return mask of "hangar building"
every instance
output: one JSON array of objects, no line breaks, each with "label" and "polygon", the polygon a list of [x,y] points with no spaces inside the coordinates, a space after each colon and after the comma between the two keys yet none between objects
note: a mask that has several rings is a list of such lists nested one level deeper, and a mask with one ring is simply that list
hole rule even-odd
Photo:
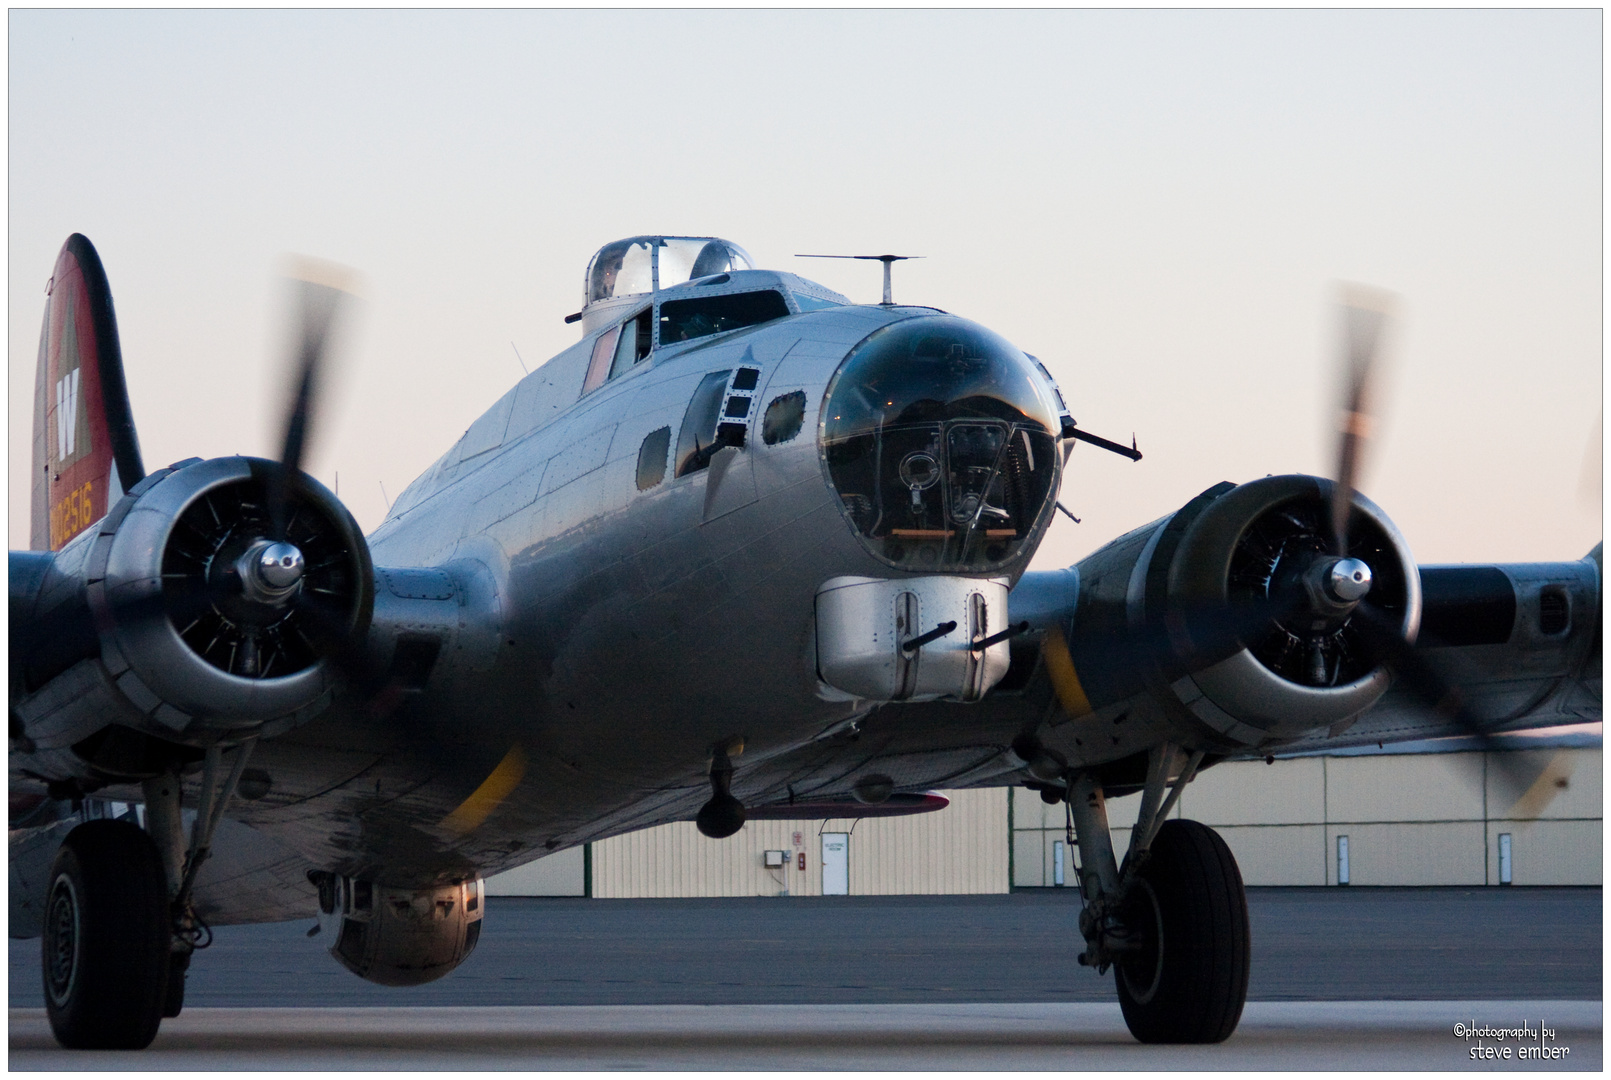
[{"label": "hangar building", "polygon": [[[1309,755],[1264,762],[1226,762],[1205,771],[1182,795],[1176,814],[1215,826],[1234,852],[1248,885],[1600,885],[1602,881],[1602,750],[1599,724],[1535,735],[1503,736],[1487,751],[1468,739],[1447,739]],[[690,823],[671,824],[565,851],[488,880],[488,894],[653,897],[1004,893],[1013,888],[1074,886],[1077,878],[1062,805],[1047,805],[1031,790],[997,788],[943,792],[952,801],[944,811],[906,817],[752,822],[727,840],[709,840]],[[1139,805],[1139,794],[1108,803],[1116,848],[1122,852]]]}]

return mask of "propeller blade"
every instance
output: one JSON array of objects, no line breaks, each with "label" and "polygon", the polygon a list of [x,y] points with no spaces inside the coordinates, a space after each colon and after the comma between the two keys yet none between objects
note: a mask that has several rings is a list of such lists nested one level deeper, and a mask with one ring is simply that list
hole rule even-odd
[{"label": "propeller blade", "polygon": [[1331,507],[1332,553],[1339,556],[1347,555],[1346,540],[1354,490],[1360,474],[1365,441],[1369,438],[1372,412],[1372,376],[1380,350],[1383,335],[1395,305],[1391,294],[1364,286],[1344,285],[1340,306],[1342,338],[1339,360],[1342,377],[1342,407],[1339,420],[1340,436]]},{"label": "propeller blade", "polygon": [[1484,752],[1496,752],[1490,760],[1512,784],[1526,788],[1513,755],[1497,752],[1504,749],[1478,717],[1470,711],[1458,689],[1450,685],[1419,651],[1400,634],[1397,625],[1367,605],[1360,604],[1352,618],[1362,632],[1361,636],[1375,658],[1392,672],[1395,684],[1413,695],[1423,707],[1446,720],[1463,734],[1474,738]]},{"label": "propeller blade", "polygon": [[292,283],[296,286],[299,325],[292,368],[294,382],[283,428],[284,433],[279,460],[281,467],[270,484],[269,509],[275,539],[285,540],[288,511],[317,415],[321,381],[332,330],[345,300],[350,296],[351,271],[333,264],[303,260],[296,266]]}]

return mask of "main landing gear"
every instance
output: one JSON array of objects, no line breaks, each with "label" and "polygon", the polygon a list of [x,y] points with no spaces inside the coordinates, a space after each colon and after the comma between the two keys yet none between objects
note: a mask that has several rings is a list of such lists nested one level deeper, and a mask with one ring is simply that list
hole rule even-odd
[{"label": "main landing gear", "polygon": [[169,771],[144,782],[146,829],[125,820],[92,820],[75,827],[65,838],[53,864],[42,937],[43,979],[48,1018],[59,1044],[70,1049],[143,1049],[153,1041],[163,1018],[178,1016],[183,1004],[185,975],[193,951],[210,941],[210,934],[191,909],[191,895],[197,874],[255,741],[247,740],[236,752],[232,769],[221,787],[217,786],[222,751],[216,746],[206,750],[201,797],[187,847],[181,813],[181,787],[177,771]]},{"label": "main landing gear", "polygon": [[1089,773],[1075,777],[1067,793],[1081,862],[1080,877],[1084,905],[1079,923],[1087,944],[1079,963],[1104,971],[1113,966],[1123,1015],[1134,1037],[1145,1043],[1217,1043],[1236,1030],[1247,995],[1250,941],[1244,886],[1235,860],[1221,836],[1198,822],[1166,818],[1178,795],[1202,763],[1201,751],[1182,764],[1178,748],[1166,743],[1152,751],[1140,812],[1122,868],[1117,864],[1111,842],[1102,787]]},{"label": "main landing gear", "polygon": [[162,1018],[167,992],[171,939],[167,884],[158,850],[147,833],[129,821],[93,820],[70,831],[53,864],[43,932],[43,978],[48,1019],[60,1044],[71,1049],[141,1049],[152,1042]]}]

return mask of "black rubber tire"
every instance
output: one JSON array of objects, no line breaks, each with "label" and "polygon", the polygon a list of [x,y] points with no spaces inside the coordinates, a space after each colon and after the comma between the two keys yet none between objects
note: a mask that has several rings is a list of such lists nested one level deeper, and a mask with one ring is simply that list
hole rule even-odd
[{"label": "black rubber tire", "polygon": [[132,822],[102,819],[83,823],[68,833],[53,863],[42,940],[44,993],[50,1024],[59,1044],[70,1049],[143,1049],[153,1041],[162,1018],[170,960],[170,925],[165,874],[156,847],[148,835]]},{"label": "black rubber tire", "polygon": [[1218,1043],[1229,1037],[1237,1026],[1246,1000],[1250,961],[1250,937],[1244,884],[1233,856],[1219,834],[1198,822],[1176,819],[1163,823],[1120,915],[1126,926],[1142,935],[1145,944],[1139,951],[1123,954],[1114,967],[1122,1011],[1131,1033],[1142,1043]]},{"label": "black rubber tire", "polygon": [[162,1013],[164,1019],[178,1017],[181,1013],[184,1001],[186,973],[192,956],[190,952],[171,952]]}]

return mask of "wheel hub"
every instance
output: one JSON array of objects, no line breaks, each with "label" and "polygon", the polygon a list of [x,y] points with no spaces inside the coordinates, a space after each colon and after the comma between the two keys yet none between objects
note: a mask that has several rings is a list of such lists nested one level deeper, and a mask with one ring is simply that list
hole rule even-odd
[{"label": "wheel hub", "polygon": [[1162,915],[1151,885],[1143,878],[1136,878],[1125,901],[1121,917],[1131,933],[1132,946],[1116,955],[1116,966],[1131,995],[1136,1001],[1145,1004],[1156,994],[1162,975]]},{"label": "wheel hub", "polygon": [[57,1005],[64,1004],[71,995],[78,965],[79,919],[77,897],[70,880],[63,875],[54,883],[47,911],[45,930],[48,939],[46,945],[46,987]]}]

